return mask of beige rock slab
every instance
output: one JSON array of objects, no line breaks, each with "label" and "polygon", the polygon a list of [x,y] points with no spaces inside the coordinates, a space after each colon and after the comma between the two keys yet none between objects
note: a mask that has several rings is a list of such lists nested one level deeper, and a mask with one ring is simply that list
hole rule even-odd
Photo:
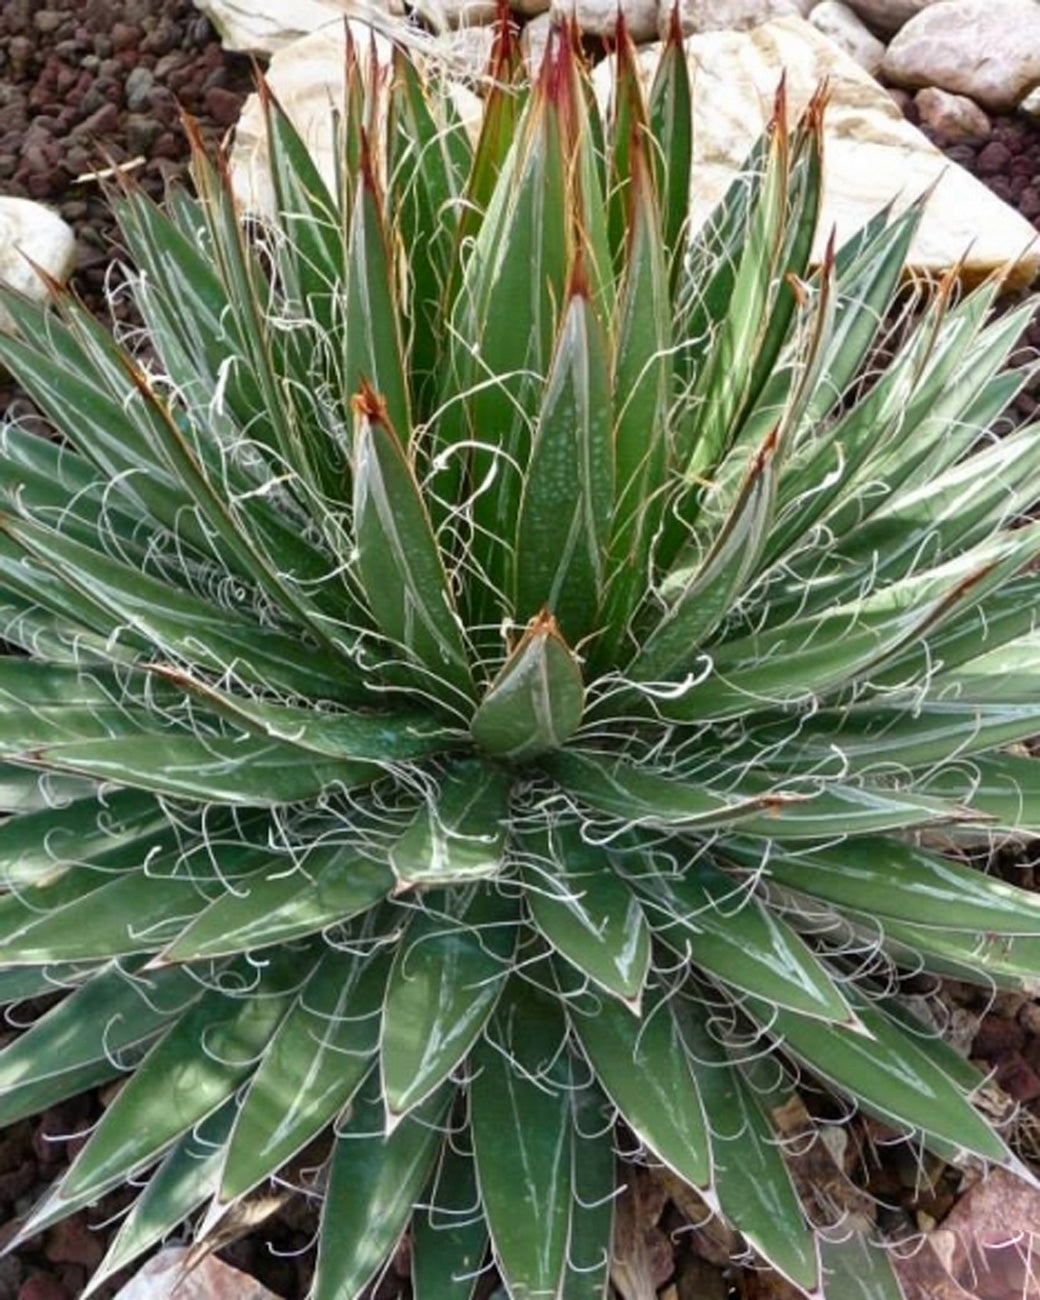
[{"label": "beige rock slab", "polygon": [[[76,257],[75,236],[70,227],[54,212],[39,203],[22,198],[2,196],[0,200],[0,283],[42,302],[49,293],[45,282],[34,268],[38,267],[48,276],[63,284],[74,270]],[[10,330],[12,323],[7,311],[0,306],[0,330]]]},{"label": "beige rock slab", "polygon": [[[275,53],[265,75],[269,85],[317,160],[321,174],[331,189],[334,183],[333,114],[343,103],[345,38],[341,24],[318,30]],[[274,210],[274,196],[267,163],[263,113],[257,94],[248,97],[236,128],[230,159],[232,183],[237,200],[250,212],[269,214]],[[480,33],[462,31],[435,42],[426,42],[426,47],[461,75],[483,75],[486,65]],[[352,21],[349,28],[362,58],[362,67],[367,70],[369,43],[372,39],[380,68],[387,70],[392,56],[391,42],[364,24]],[[458,81],[451,82],[451,94],[463,120],[477,129],[482,111],[479,98]],[[474,49],[473,37],[480,48]]]},{"label": "beige rock slab", "polygon": [[114,1300],[278,1300],[277,1296],[249,1275],[225,1264],[213,1256],[207,1256],[188,1271],[183,1270],[190,1253],[186,1248],[171,1247],[163,1250],[146,1262],[134,1277],[120,1289]]},{"label": "beige rock slab", "polygon": [[[813,0],[680,0],[680,21],[684,35],[710,31],[735,30],[748,30],[770,20],[789,15],[806,16]],[[670,19],[671,3],[662,2],[659,16],[659,34],[663,40]]]},{"label": "beige rock slab", "polygon": [[[345,12],[356,7],[352,0],[194,0],[195,6],[208,17],[219,35],[224,48],[232,51],[265,55],[270,55],[308,34],[324,26],[341,23]],[[399,0],[374,0],[375,7],[398,13],[404,12]]]},{"label": "beige rock slab", "polygon": [[[832,91],[825,121],[825,193],[815,255],[820,257],[832,225],[841,243],[891,200],[897,212],[934,186],[908,259],[915,272],[937,275],[964,257],[963,276],[971,283],[1005,267],[1012,287],[1030,283],[1040,269],[1040,248],[1034,227],[961,168],[953,164],[902,116],[890,96],[852,59],[804,20],[784,17],[747,32],[704,33],[687,39],[686,47],[693,76],[694,168],[691,209],[694,226],[701,226],[720,199],[769,118],[781,69],[786,70],[788,94],[794,115],[802,110],[816,87],[826,78]],[[660,46],[639,50],[640,67],[648,83],[652,76]],[[604,63],[594,75],[601,103],[609,96],[610,68]]]}]

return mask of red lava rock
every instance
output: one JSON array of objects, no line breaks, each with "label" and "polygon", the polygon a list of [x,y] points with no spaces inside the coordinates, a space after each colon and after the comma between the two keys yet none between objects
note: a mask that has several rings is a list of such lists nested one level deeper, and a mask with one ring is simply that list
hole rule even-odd
[{"label": "red lava rock", "polygon": [[989,1060],[1010,1052],[1020,1052],[1025,1042],[1025,1030],[1016,1021],[991,1015],[983,1019],[973,1041],[971,1055]]},{"label": "red lava rock", "polygon": [[89,1227],[82,1214],[77,1214],[58,1223],[47,1231],[44,1253],[48,1261],[55,1264],[79,1264],[88,1270],[96,1268],[104,1254],[104,1248],[100,1234]]},{"label": "red lava rock", "polygon": [[17,1300],[71,1300],[70,1294],[57,1279],[42,1273],[37,1273],[32,1275],[23,1283],[18,1292]]},{"label": "red lava rock", "polygon": [[228,127],[233,126],[237,121],[242,107],[242,97],[234,92],[218,86],[214,86],[205,92],[204,101],[207,112],[216,123]]},{"label": "red lava rock", "polygon": [[13,1206],[16,1201],[32,1189],[37,1180],[37,1166],[34,1160],[25,1160],[17,1166],[0,1175],[0,1206]]},{"label": "red lava rock", "polygon": [[1016,1052],[1007,1057],[998,1064],[995,1077],[998,1084],[1015,1100],[1021,1103],[1028,1103],[1040,1097],[1040,1076],[1023,1056]]},{"label": "red lava rock", "polygon": [[71,135],[95,139],[111,131],[119,121],[119,110],[113,102],[107,102],[74,128]]},{"label": "red lava rock", "polygon": [[122,22],[116,22],[111,29],[111,38],[113,50],[125,49],[136,45],[141,38],[142,34],[141,29],[133,25]]},{"label": "red lava rock", "polygon": [[979,152],[976,161],[976,170],[980,176],[997,176],[1007,169],[1012,159],[1012,154],[1008,146],[999,140],[990,140]]}]

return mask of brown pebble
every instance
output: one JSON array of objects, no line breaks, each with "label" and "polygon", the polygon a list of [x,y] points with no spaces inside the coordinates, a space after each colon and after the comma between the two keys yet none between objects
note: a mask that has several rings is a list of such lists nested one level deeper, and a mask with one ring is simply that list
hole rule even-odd
[{"label": "brown pebble", "polygon": [[996,1072],[996,1082],[1016,1101],[1023,1104],[1036,1100],[1040,1095],[1040,1076],[1019,1053],[1013,1053],[998,1064]]},{"label": "brown pebble", "polygon": [[1022,1049],[1025,1039],[1025,1032],[1021,1025],[1015,1021],[990,1015],[983,1019],[973,1041],[971,1055],[991,1060],[1009,1052],[1017,1052]]},{"label": "brown pebble", "polygon": [[222,87],[216,86],[206,91],[204,98],[205,107],[207,112],[218,126],[228,127],[234,125],[237,121],[241,110],[242,102],[241,96]]},{"label": "brown pebble", "polygon": [[46,1274],[36,1273],[31,1276],[23,1283],[18,1292],[18,1300],[71,1300],[69,1293],[58,1280]]},{"label": "brown pebble", "polygon": [[116,22],[111,29],[112,48],[116,50],[126,49],[135,46],[140,40],[142,36],[141,29],[131,24]]},{"label": "brown pebble", "polygon": [[48,1230],[44,1250],[45,1257],[53,1264],[75,1264],[91,1270],[97,1267],[104,1255],[104,1247],[102,1237],[88,1226],[82,1214],[77,1214],[61,1221]]}]

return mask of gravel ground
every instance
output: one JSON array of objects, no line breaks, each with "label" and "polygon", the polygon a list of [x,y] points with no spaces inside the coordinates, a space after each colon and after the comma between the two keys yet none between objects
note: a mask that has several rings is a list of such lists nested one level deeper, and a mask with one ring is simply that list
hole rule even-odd
[{"label": "gravel ground", "polygon": [[[214,146],[235,121],[252,79],[248,60],[222,52],[211,25],[185,0],[4,0],[0,5],[0,191],[53,204],[77,234],[79,265],[72,286],[91,307],[102,311],[106,269],[121,250],[98,183],[78,178],[100,167],[139,160],[132,172],[149,195],[159,198],[168,183],[184,177],[188,150],[178,122],[181,107],[197,118],[207,143]],[[90,1212],[75,1216],[0,1264],[0,1300],[75,1300],[102,1254],[129,1196],[119,1191]],[[104,1103],[104,1092],[66,1103],[0,1134],[0,1226],[0,1241],[74,1156]],[[945,148],[949,158],[968,168],[1040,229],[1040,130],[1025,121],[997,119],[990,139],[976,146],[960,144]],[[997,1072],[997,1080],[1020,1102],[1040,1117],[1040,1017],[1023,1014],[1022,1000],[1003,999],[986,1011],[974,1042],[972,1055]],[[306,1294],[313,1265],[313,1212],[299,1207],[282,1213],[221,1253],[289,1300]],[[679,1296],[762,1296],[761,1278],[722,1275],[720,1268],[705,1262],[674,1206],[666,1207],[647,1249],[658,1254],[654,1281],[676,1277]],[[919,1190],[901,1178],[897,1160],[872,1167],[870,1189],[893,1205],[912,1212],[921,1208]],[[1040,403],[1040,378],[1015,402],[1017,419],[1033,418]],[[403,1253],[380,1290],[381,1296],[406,1288],[407,1258]],[[951,989],[955,1001],[978,1014],[987,1009],[975,991]],[[952,1181],[928,1212],[939,1218],[955,1199]],[[1007,872],[1033,888],[1032,868],[1016,862]],[[0,377],[0,411],[18,396],[14,387]],[[1040,353],[1040,313],[1025,343]],[[114,1279],[98,1293],[107,1300],[125,1278]],[[14,1033],[0,1024],[0,1045]]]}]

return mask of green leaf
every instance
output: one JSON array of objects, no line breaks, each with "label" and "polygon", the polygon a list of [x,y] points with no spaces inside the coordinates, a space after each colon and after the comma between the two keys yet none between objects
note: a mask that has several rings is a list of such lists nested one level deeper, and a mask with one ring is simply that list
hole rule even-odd
[{"label": "green leaf", "polygon": [[111,637],[114,645],[124,640],[134,649],[138,643],[182,663],[238,678],[264,689],[276,688],[304,697],[356,702],[359,694],[357,672],[344,656],[331,654],[300,639],[218,607],[92,549],[23,521],[3,518],[2,530],[87,599],[94,610],[102,611],[103,623],[87,618],[87,625]]},{"label": "green leaf", "polygon": [[[8,763],[0,763],[0,811],[21,817],[29,813],[51,810],[67,802],[96,797],[98,785],[86,779],[34,771]],[[3,824],[15,824],[12,817]]]},{"label": "green leaf", "polygon": [[479,705],[471,723],[471,733],[479,745],[495,757],[511,761],[530,758],[562,746],[578,728],[582,718],[584,691],[580,669],[574,654],[561,635],[551,614],[544,612],[533,619]]},{"label": "green leaf", "polygon": [[209,1198],[217,1185],[227,1137],[236,1112],[234,1101],[229,1101],[196,1128],[189,1130],[174,1146],[154,1173],[122,1222],[101,1263],[93,1273],[83,1294],[85,1300],[106,1281],[172,1232]]},{"label": "green leaf", "polygon": [[[453,503],[472,493],[472,531],[459,542],[466,545],[471,563],[479,566],[480,579],[470,584],[469,603],[464,612],[467,625],[497,624],[505,613],[502,594],[514,591],[514,559],[503,522],[517,519],[525,470],[530,454],[532,426],[561,318],[572,255],[568,245],[572,223],[571,164],[575,161],[578,87],[570,41],[561,31],[552,35],[539,79],[504,159],[486,162],[498,174],[465,265],[451,321],[451,343],[435,445],[445,461],[443,474],[434,479],[433,493]],[[503,100],[500,142],[508,132],[509,111]],[[460,224],[460,239],[471,235],[466,218]],[[483,135],[476,156],[482,163]],[[489,149],[500,147],[489,138]]]},{"label": "green leaf", "polygon": [[696,1074],[669,1001],[660,988],[651,989],[640,1020],[614,1000],[602,1000],[586,1011],[573,1002],[568,1003],[571,1023],[597,1079],[630,1128],[671,1169],[693,1187],[706,1190],[712,1186],[712,1168],[708,1129]]},{"label": "green leaf", "polygon": [[590,302],[583,262],[575,267],[554,356],[542,400],[521,499],[515,546],[516,617],[525,623],[545,608],[554,616],[566,640],[575,644],[592,630],[604,585],[604,553],[607,545],[614,491],[609,377],[606,340]]},{"label": "green leaf", "polygon": [[374,763],[327,759],[323,761],[291,744],[250,736],[231,738],[168,734],[139,735],[44,745],[19,755],[19,761],[31,766],[61,771],[177,797],[229,804],[275,806],[315,798],[331,786],[347,789],[370,784],[381,772]]},{"label": "green leaf", "polygon": [[917,784],[931,796],[961,800],[984,819],[989,819],[993,828],[1017,831],[1032,831],[1040,826],[1040,765],[1035,758],[1001,754],[974,756],[960,764],[950,764],[936,771],[923,774]]},{"label": "green leaf", "polygon": [[264,703],[218,689],[179,670],[156,669],[155,674],[161,681],[173,683],[211,706],[213,710],[254,735],[289,744],[321,757],[389,764],[406,761],[451,748],[459,742],[437,718],[424,711],[335,711],[326,708]]},{"label": "green leaf", "polygon": [[671,261],[673,294],[681,268],[687,233],[693,150],[692,129],[693,119],[691,85],[685,45],[677,9],[673,6],[668,32],[650,91],[648,104],[650,128],[657,145],[653,157],[663,217],[664,246]]},{"label": "green leaf", "polygon": [[170,1021],[182,1014],[202,995],[201,985],[184,971],[162,971],[143,977],[130,966],[127,970],[115,963],[97,972],[32,1024],[30,1028],[0,1052],[0,1095],[41,1082],[52,1076],[91,1066],[107,1060],[119,1060],[122,1053],[154,1038]]},{"label": "green leaf", "polygon": [[382,1078],[388,1117],[393,1123],[431,1094],[466,1056],[493,1010],[511,967],[517,940],[517,906],[515,900],[499,894],[493,887],[478,885],[466,889],[425,893],[415,914],[398,942],[394,963],[387,986],[380,1051]]},{"label": "green leaf", "polygon": [[897,682],[905,686],[932,669],[938,632],[979,603],[1028,565],[1040,550],[1040,529],[1031,526],[1005,533],[951,561],[815,615],[797,616],[786,622],[769,621],[761,631],[711,649],[709,671],[675,693],[654,702],[662,717],[679,722],[737,717],[762,709],[815,701],[858,680],[867,680],[875,689],[886,681],[885,672],[898,669]]},{"label": "green leaf", "polygon": [[[29,885],[46,885],[79,864],[165,828],[168,824],[167,815],[153,796],[134,790],[115,790],[102,797],[95,795],[74,800],[62,806],[43,808],[6,819],[0,826],[0,879],[5,889],[16,890]],[[42,778],[37,774],[31,774],[36,781]]]},{"label": "green leaf", "polygon": [[[885,948],[896,962],[911,970],[918,968],[971,983],[977,983],[981,977],[999,987],[1040,995],[1040,940],[1035,936],[1010,937],[944,930],[885,919],[880,937]],[[877,938],[876,926],[865,930],[872,941]]]},{"label": "green leaf", "polygon": [[541,828],[521,829],[518,839],[524,858],[525,899],[536,927],[561,955],[595,983],[624,1001],[638,1016],[640,999],[650,962],[650,938],[645,919],[634,893],[615,871],[605,849],[584,843],[577,824],[563,822]]},{"label": "green leaf", "polygon": [[383,947],[362,955],[329,948],[320,958],[264,1054],[238,1110],[228,1142],[219,1182],[219,1204],[226,1206],[242,1197],[294,1156],[335,1117],[365,1079],[378,1046],[381,1003],[390,964],[390,953]]},{"label": "green leaf", "polygon": [[567,1267],[560,1294],[563,1300],[605,1300],[609,1287],[615,1201],[619,1186],[615,1167],[613,1118],[612,1109],[596,1085],[578,1086],[576,1081],[572,1094],[573,1118],[571,1164],[573,1197],[567,1255]]},{"label": "green leaf", "polygon": [[628,823],[635,820],[646,826],[674,829],[695,830],[734,824],[757,815],[761,810],[774,808],[779,801],[767,794],[732,799],[715,793],[704,784],[680,781],[629,762],[571,750],[553,756],[545,762],[547,769],[567,792],[598,811]]},{"label": "green leaf", "polygon": [[619,660],[631,617],[646,593],[650,548],[661,516],[667,463],[669,420],[669,389],[671,377],[671,313],[664,253],[659,241],[660,219],[641,136],[634,136],[631,147],[630,214],[619,305],[613,375],[614,415],[615,494],[604,605],[592,654],[594,667],[606,672]]},{"label": "green leaf", "polygon": [[491,1027],[496,1041],[482,1043],[473,1053],[474,1076],[470,1088],[471,1125],[479,1185],[497,1263],[510,1294],[520,1300],[557,1294],[564,1274],[572,1197],[570,1075],[564,1047],[565,1031],[556,1008],[529,995],[512,997],[496,1014]]},{"label": "green leaf", "polygon": [[398,881],[397,892],[415,886],[460,884],[497,875],[502,870],[511,782],[506,773],[481,760],[459,760],[444,770],[436,794],[430,797],[390,850],[390,862]]},{"label": "green leaf", "polygon": [[439,1162],[412,1221],[412,1283],[417,1300],[470,1300],[480,1274],[488,1241],[487,1227],[482,1212],[472,1153],[459,1147],[460,1135],[451,1134],[443,1146]]},{"label": "green leaf", "polygon": [[689,1051],[698,1064],[697,1078],[711,1133],[716,1194],[723,1211],[757,1253],[802,1291],[816,1292],[821,1278],[818,1249],[773,1130],[753,1089],[730,1060],[712,1024],[708,1006],[696,998],[675,999],[675,1013]]},{"label": "green leaf", "polygon": [[314,1300],[355,1300],[376,1273],[403,1232],[444,1139],[442,1128],[449,1095],[446,1090],[434,1096],[385,1136],[382,1130],[382,1105],[376,1088],[368,1087],[357,1097],[347,1121],[337,1127],[337,1136],[324,1203],[316,1272],[312,1292]]},{"label": "green leaf", "polygon": [[832,976],[803,941],[782,919],[762,904],[745,884],[735,882],[694,850],[693,854],[678,841],[641,853],[630,867],[631,885],[645,897],[651,924],[671,947],[692,958],[702,968],[740,991],[765,997],[800,1013],[838,1024],[855,1025],[856,1017]]},{"label": "green leaf", "polygon": [[234,890],[225,890],[181,930],[161,955],[162,962],[190,961],[248,951],[314,933],[367,910],[390,892],[394,881],[386,863],[352,842],[336,842],[334,836],[330,842],[313,844],[305,851],[279,857],[270,854],[269,863],[238,883]]},{"label": "green leaf", "polygon": [[891,1262],[891,1249],[882,1241],[876,1241],[858,1232],[851,1232],[833,1240],[827,1237],[821,1238],[821,1251],[827,1290],[848,1300],[908,1300],[899,1283]]},{"label": "green leaf", "polygon": [[287,948],[273,957],[265,967],[239,968],[238,975],[250,992],[208,991],[163,1037],[129,1079],[100,1120],[59,1187],[58,1198],[68,1203],[89,1193],[93,1198],[155,1159],[173,1141],[220,1106],[252,1069],[287,1007],[299,954]]},{"label": "green leaf", "polygon": [[[810,716],[770,722],[765,714],[764,725],[750,733],[753,746],[767,749],[782,744],[786,770],[823,776],[831,766],[835,773],[897,778],[909,768],[945,761],[951,754],[963,759],[978,752],[1007,746],[1034,736],[1040,728],[1040,700],[1013,699],[989,704],[972,696],[967,678],[958,678],[968,686],[962,698],[929,700],[871,701],[842,708],[824,708]],[[1023,682],[1017,689],[1020,697],[1029,691]],[[1022,677],[1028,671],[1022,663]]]},{"label": "green leaf", "polygon": [[963,1092],[910,1037],[881,1012],[857,998],[856,1012],[868,1034],[856,1033],[840,1026],[811,1020],[780,1007],[754,999],[746,999],[745,1008],[784,1049],[800,1059],[825,1080],[849,1094],[873,1114],[940,1139],[999,1164],[1008,1165],[1013,1160],[1002,1141],[971,1104]]},{"label": "green leaf", "polygon": [[447,579],[423,500],[411,467],[387,420],[386,407],[371,389],[365,388],[358,400],[354,448],[354,513],[357,568],[370,608],[385,636],[414,662],[468,700],[473,691],[461,630],[453,605]]},{"label": "green leaf", "polygon": [[[181,838],[172,826],[166,834],[134,840],[93,863],[84,864],[51,884],[0,900],[0,956],[5,963],[32,964],[48,961],[101,960],[155,949],[183,928],[187,921],[206,906],[207,896],[223,894],[237,878],[273,857],[270,850],[243,839],[240,829],[217,817],[207,824],[205,834]],[[267,822],[251,819],[251,830],[263,833]],[[219,866],[213,862],[213,848],[220,845]]]},{"label": "green leaf", "polygon": [[394,291],[393,255],[367,137],[362,135],[361,163],[349,233],[347,293],[344,326],[344,379],[349,393],[367,387],[378,393],[386,413],[381,419],[382,427],[398,438],[401,449],[408,448],[411,434],[411,416],[400,322]]},{"label": "green leaf", "polygon": [[768,847],[736,838],[719,847],[720,855],[755,873],[764,868],[766,877],[826,902],[880,918],[931,928],[997,935],[1040,935],[1040,897],[963,864],[894,838],[856,837],[839,845],[825,844],[797,851],[775,843]]},{"label": "green leaf", "polygon": [[661,595],[670,603],[626,671],[639,680],[663,680],[683,669],[696,657],[699,646],[732,609],[743,592],[749,575],[754,571],[766,543],[773,516],[777,471],[778,438],[776,430],[769,434],[752,459],[733,506],[705,555],[681,563],[667,574],[661,586]]}]

